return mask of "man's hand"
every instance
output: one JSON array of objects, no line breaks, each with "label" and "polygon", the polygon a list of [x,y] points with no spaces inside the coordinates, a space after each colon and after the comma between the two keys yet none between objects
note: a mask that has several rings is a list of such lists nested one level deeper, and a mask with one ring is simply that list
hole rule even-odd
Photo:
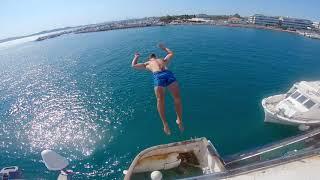
[{"label": "man's hand", "polygon": [[162,43],[160,43],[158,44],[159,48],[160,48],[166,52],[167,54],[167,55],[164,59],[163,58],[164,62],[168,63],[168,62],[173,56],[173,52]]},{"label": "man's hand", "polygon": [[137,51],[134,56],[135,56],[135,58],[141,57],[140,56],[140,55]]},{"label": "man's hand", "polygon": [[162,43],[160,43],[158,44],[159,48],[160,48],[164,50],[166,49],[165,45]]}]

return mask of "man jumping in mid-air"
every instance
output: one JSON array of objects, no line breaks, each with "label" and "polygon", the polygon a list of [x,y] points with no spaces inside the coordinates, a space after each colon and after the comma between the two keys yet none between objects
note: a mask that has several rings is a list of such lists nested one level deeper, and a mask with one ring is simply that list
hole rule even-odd
[{"label": "man jumping in mid-air", "polygon": [[171,93],[173,97],[174,101],[175,109],[177,117],[176,123],[177,123],[181,132],[184,130],[182,119],[182,106],[178,84],[172,72],[167,69],[167,65],[173,57],[173,52],[162,44],[159,44],[159,47],[167,53],[166,57],[163,59],[157,58],[155,54],[151,54],[147,62],[143,63],[139,63],[137,62],[141,54],[136,53],[132,62],[132,67],[136,69],[147,69],[153,73],[154,87],[155,93],[157,100],[157,108],[164,127],[164,132],[168,135],[172,134],[169,128],[165,114],[165,88],[167,87]]}]

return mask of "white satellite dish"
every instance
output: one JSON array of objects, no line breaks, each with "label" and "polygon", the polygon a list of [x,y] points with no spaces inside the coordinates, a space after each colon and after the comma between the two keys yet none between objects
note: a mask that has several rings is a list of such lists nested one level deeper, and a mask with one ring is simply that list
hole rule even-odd
[{"label": "white satellite dish", "polygon": [[45,150],[41,152],[41,155],[46,167],[50,170],[56,171],[61,170],[62,170],[68,166],[69,164],[68,160],[62,156],[55,152],[51,150]]}]

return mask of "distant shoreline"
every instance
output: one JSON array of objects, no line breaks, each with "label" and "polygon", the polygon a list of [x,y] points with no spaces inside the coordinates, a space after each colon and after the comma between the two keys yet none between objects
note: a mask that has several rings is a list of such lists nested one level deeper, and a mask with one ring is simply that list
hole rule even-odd
[{"label": "distant shoreline", "polygon": [[[274,31],[291,33],[309,38],[316,39],[320,40],[320,33],[312,31],[310,32],[295,30],[296,31],[289,30],[285,30],[280,28],[268,26],[262,26],[250,24],[243,24],[221,23],[199,23],[190,22],[186,23],[173,23],[151,24],[141,24],[129,25],[125,25],[118,27],[109,27],[105,28],[91,27],[80,28],[75,30],[59,32],[60,33],[53,33],[49,35],[43,36],[41,36],[34,40],[32,41],[42,41],[58,37],[63,35],[74,34],[81,34],[85,33],[98,32],[109,31],[125,29],[138,28],[152,27],[167,26],[181,26],[185,25],[198,26],[202,25],[213,26],[230,27],[239,28],[258,29],[269,30]],[[0,43],[0,45],[6,43],[10,42],[11,41],[8,41]]]},{"label": "distant shoreline", "polygon": [[[6,42],[12,42],[19,39],[24,39],[27,37],[31,37],[35,39],[35,41],[41,41],[49,39],[58,37],[62,35],[107,31],[123,29],[135,28],[152,27],[157,26],[180,25],[209,25],[216,26],[237,27],[257,29],[261,29],[293,33],[303,36],[311,38],[320,39],[320,32],[319,23],[314,22],[311,26],[312,20],[291,18],[291,22],[292,21],[300,20],[298,24],[294,26],[282,24],[281,16],[269,16],[274,19],[278,22],[271,23],[267,22],[259,22],[257,23],[251,19],[257,15],[249,16],[245,16],[241,17],[239,14],[229,15],[218,15],[196,14],[185,14],[183,15],[170,15],[155,17],[157,16],[141,18],[114,21],[83,25],[72,27],[67,27],[54,29],[40,32],[25,36],[21,36],[8,38],[0,40],[0,45]],[[308,22],[308,26],[304,25],[303,27],[299,25],[300,21],[304,23],[306,21]],[[258,17],[268,17],[268,16],[259,15]],[[258,25],[259,24],[265,24],[267,25]]]},{"label": "distant shoreline", "polygon": [[152,27],[165,26],[172,26],[191,25],[196,26],[201,25],[216,26],[231,27],[242,28],[259,29],[270,30],[274,31],[292,33],[297,35],[304,36],[309,38],[320,39],[320,34],[316,32],[311,32],[314,33],[315,37],[310,37],[304,34],[304,33],[297,30],[296,31],[288,30],[280,29],[282,28],[255,25],[249,24],[227,24],[219,23],[221,24],[214,23],[216,24],[206,23],[174,23],[172,24],[160,24],[140,25],[119,27],[117,27],[105,29],[99,29],[97,30],[92,28],[88,28],[88,30],[84,29],[85,30],[79,30],[75,32],[61,32],[63,33],[49,35],[49,36],[40,37],[35,41],[41,41],[53,38],[58,37],[65,34],[69,34],[73,33],[74,34],[78,34],[96,32],[110,31],[117,30],[125,29],[138,28]]},{"label": "distant shoreline", "polygon": [[[269,27],[256,25],[246,24],[218,24],[194,23],[181,23],[179,24],[167,24],[170,25],[176,26],[183,25],[195,25],[195,26],[199,25],[216,26],[224,27],[239,28],[257,29],[268,30],[272,31],[283,32],[290,33],[298,35],[303,36],[300,31],[296,30],[297,31],[285,30],[280,28],[274,27]],[[319,39],[320,41],[320,36],[320,32],[311,32],[319,35],[319,37],[313,39]]]}]

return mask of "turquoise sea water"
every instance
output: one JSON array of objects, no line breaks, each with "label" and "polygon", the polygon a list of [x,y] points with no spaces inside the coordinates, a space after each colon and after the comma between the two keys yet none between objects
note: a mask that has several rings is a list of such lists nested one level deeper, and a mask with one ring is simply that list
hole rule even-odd
[{"label": "turquoise sea water", "polygon": [[[64,36],[40,42],[31,42],[12,48],[0,51],[0,167],[13,165],[17,165],[22,168],[27,179],[41,178],[48,179],[56,179],[57,173],[47,171],[41,160],[40,152],[49,147],[71,160],[69,168],[76,172],[74,179],[121,179],[123,170],[127,168],[137,153],[150,146],[199,137],[206,137],[214,142],[219,152],[224,156],[297,134],[296,128],[263,123],[264,114],[260,103],[263,97],[287,91],[298,80],[318,80],[320,76],[320,41],[305,38],[293,34],[262,30],[208,26],[168,26],[114,31]],[[171,98],[168,94],[166,101],[167,115],[173,134],[169,137],[165,136],[156,109],[151,74],[147,72],[131,70],[130,64],[134,53],[138,51],[143,55],[142,60],[151,52],[165,56],[155,45],[160,41],[166,43],[176,54],[169,67],[176,75],[181,87],[184,110],[185,133],[180,134],[174,122],[175,115]]]}]

